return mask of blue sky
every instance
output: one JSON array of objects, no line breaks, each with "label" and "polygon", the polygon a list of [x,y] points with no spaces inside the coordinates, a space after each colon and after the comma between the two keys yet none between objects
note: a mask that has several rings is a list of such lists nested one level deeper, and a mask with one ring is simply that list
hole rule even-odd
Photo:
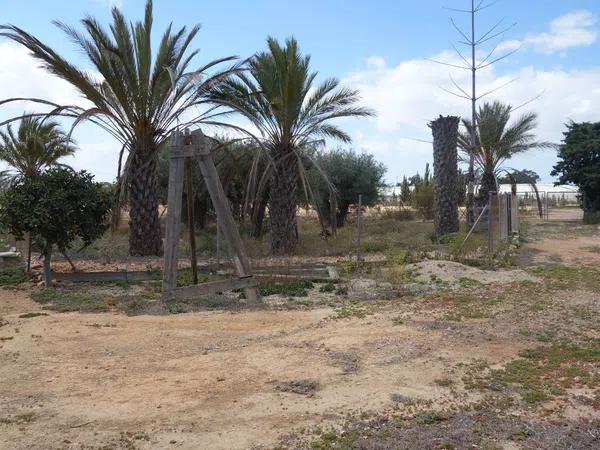
[{"label": "blue sky", "polygon": [[[345,83],[361,89],[364,103],[379,112],[376,119],[344,121],[343,126],[354,136],[354,148],[373,153],[388,166],[388,181],[423,170],[426,161],[431,161],[431,145],[417,141],[430,139],[426,123],[440,114],[468,114],[468,103],[443,92],[438,86],[449,87],[449,69],[423,60],[433,56],[449,61],[456,59],[449,51],[458,37],[448,20],[451,15],[464,24],[465,17],[446,10],[442,6],[464,8],[470,0],[376,0],[372,1],[308,0],[291,2],[266,0],[242,1],[155,0],[155,28],[158,35],[170,21],[179,26],[200,23],[203,28],[195,44],[201,51],[198,62],[227,55],[249,56],[262,48],[267,34],[282,39],[292,35],[297,38],[303,51],[312,55],[312,65],[322,78],[336,76]],[[481,75],[482,88],[493,88],[514,77],[518,80],[491,97],[518,104],[543,92],[542,97],[526,107],[540,114],[539,139],[556,141],[560,139],[563,123],[568,120],[600,120],[600,46],[598,39],[599,0],[502,0],[481,14],[478,29],[486,29],[501,17],[518,24],[501,38],[504,47],[512,48],[518,40],[523,49]],[[54,18],[73,25],[87,13],[105,23],[109,22],[109,4],[118,3],[130,19],[139,19],[143,10],[144,0],[66,0],[55,2],[32,0],[18,2],[3,0],[9,7],[3,9],[2,22],[15,24],[33,33],[62,53],[84,65],[83,58],[51,23]],[[45,80],[22,50],[0,40],[0,98],[18,95],[47,95],[57,99],[73,96],[61,83]],[[89,170],[105,181],[114,178],[118,145],[89,125],[75,135],[82,149],[71,164]],[[510,167],[535,169],[546,181],[555,159],[554,151],[546,151],[521,156],[508,163]],[[465,74],[454,73],[458,82],[466,81]],[[12,113],[4,108],[0,117]]]}]

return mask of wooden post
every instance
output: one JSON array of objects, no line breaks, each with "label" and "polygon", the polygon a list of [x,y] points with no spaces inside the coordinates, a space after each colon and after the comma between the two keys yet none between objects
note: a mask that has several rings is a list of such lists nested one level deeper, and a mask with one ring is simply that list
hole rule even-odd
[{"label": "wooden post", "polygon": [[193,174],[192,161],[191,157],[186,157],[185,159],[187,206],[188,226],[191,258],[191,264],[193,284],[198,285],[198,273],[196,249],[196,245],[194,223],[193,192]]},{"label": "wooden post", "polygon": [[[177,248],[180,232],[184,168],[184,162],[183,158],[170,157],[169,170],[168,204],[166,226],[163,277],[163,292],[169,293],[176,288],[177,280],[178,258]],[[171,153],[184,150],[184,138],[183,133],[177,131],[172,134],[171,141]]]},{"label": "wooden post", "polygon": [[[191,133],[192,140],[192,144],[198,151],[198,162],[209,193],[216,211],[220,227],[223,233],[224,238],[233,251],[233,262],[239,277],[244,278],[252,276],[250,265],[229,205],[219,178],[218,173],[211,155],[207,140],[200,129]],[[258,290],[254,287],[249,287],[245,289],[246,297],[249,301],[257,301],[259,297]]]},{"label": "wooden post", "polygon": [[216,231],[216,245],[217,263],[217,267],[220,267],[221,254],[220,229],[219,218],[217,214],[216,221],[217,228]]},{"label": "wooden post", "polygon": [[362,194],[359,194],[358,208],[357,215],[357,227],[356,248],[356,252],[357,262],[361,261],[361,239],[362,217]]}]

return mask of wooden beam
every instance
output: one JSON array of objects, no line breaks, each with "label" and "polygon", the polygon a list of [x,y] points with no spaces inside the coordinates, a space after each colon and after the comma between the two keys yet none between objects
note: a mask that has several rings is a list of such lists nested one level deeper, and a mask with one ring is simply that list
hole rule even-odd
[{"label": "wooden beam", "polygon": [[[168,201],[164,252],[163,291],[170,291],[176,287],[177,276],[178,256],[177,248],[180,234],[181,214],[183,187],[184,165],[184,160],[180,158],[170,158],[169,170]],[[176,130],[171,137],[171,151],[176,152],[184,147],[184,134]]]},{"label": "wooden beam", "polygon": [[[250,264],[241,240],[237,226],[235,222],[210,152],[209,142],[200,129],[191,132],[192,146],[196,148],[198,157],[198,162],[214,207],[218,217],[218,222],[224,237],[230,246],[235,268],[240,278],[250,277],[252,274]],[[258,300],[259,295],[257,289],[250,287],[246,289],[246,295],[249,300],[254,301]]]},{"label": "wooden beam", "polygon": [[187,206],[188,226],[190,249],[190,253],[191,257],[190,260],[192,271],[193,284],[198,285],[198,273],[196,249],[196,244],[194,224],[194,209],[193,205],[194,201],[193,194],[193,170],[191,157],[185,158],[186,184],[186,200]]},{"label": "wooden beam", "polygon": [[213,294],[219,292],[243,288],[248,289],[252,288],[255,289],[258,285],[258,281],[251,277],[246,278],[233,278],[231,279],[205,283],[198,285],[181,287],[170,290],[163,293],[163,298],[166,300],[181,299],[187,299],[196,298],[200,296]]}]

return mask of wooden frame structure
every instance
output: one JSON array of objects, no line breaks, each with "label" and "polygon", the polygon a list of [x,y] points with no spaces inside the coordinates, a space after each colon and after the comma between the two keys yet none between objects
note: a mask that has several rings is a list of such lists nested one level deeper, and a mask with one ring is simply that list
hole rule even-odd
[{"label": "wooden frame structure", "polygon": [[[166,224],[162,292],[163,300],[190,298],[222,291],[243,288],[248,301],[255,301],[259,300],[258,283],[254,277],[235,222],[218,175],[210,150],[210,142],[199,128],[191,133],[187,129],[185,134],[179,131],[174,132],[171,137],[171,147],[168,190],[168,204]],[[182,287],[177,287],[178,253],[177,248],[180,234],[183,186],[185,165],[191,167],[193,159],[197,161],[206,184],[207,189],[218,217],[218,225],[231,247],[233,260],[237,278]],[[190,179],[188,169],[188,187]],[[191,263],[194,264],[194,256]]]}]

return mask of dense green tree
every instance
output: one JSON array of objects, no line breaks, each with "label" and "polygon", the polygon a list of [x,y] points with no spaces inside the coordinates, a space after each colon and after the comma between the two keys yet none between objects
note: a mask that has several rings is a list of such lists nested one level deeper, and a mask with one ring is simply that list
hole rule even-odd
[{"label": "dense green tree", "polygon": [[6,129],[0,132],[0,160],[6,163],[10,168],[6,174],[8,180],[20,177],[32,177],[41,174],[43,170],[60,164],[59,159],[71,155],[76,151],[74,144],[60,128],[58,122],[51,120],[44,120],[40,117],[26,117],[20,122],[16,133],[11,124],[7,125]]},{"label": "dense green tree", "polygon": [[105,233],[112,200],[110,192],[103,184],[93,182],[93,176],[83,171],[78,173],[66,168],[52,168],[35,177],[20,178],[0,195],[0,224],[17,239],[22,239],[28,232],[32,237],[44,256],[44,268],[46,287],[51,285],[50,263],[53,247],[64,253],[71,245],[76,238],[80,238],[86,246]]},{"label": "dense green tree", "polygon": [[[312,169],[312,181],[318,206],[322,211],[325,217],[331,217],[331,206],[330,183],[335,189],[336,224],[339,228],[344,225],[349,208],[353,204],[357,204],[361,194],[362,204],[366,206],[373,205],[380,199],[380,189],[384,186],[383,179],[386,169],[383,164],[375,160],[373,155],[365,153],[358,153],[351,150],[338,149],[333,151],[319,153],[315,159],[319,169]],[[322,177],[318,171],[323,171],[327,177]]]},{"label": "dense green tree", "polygon": [[559,177],[557,184],[573,184],[579,187],[585,222],[595,223],[600,222],[600,122],[592,123],[587,122],[581,123],[570,122],[567,126],[567,130],[564,134],[564,138],[558,152],[559,161],[554,167],[551,175]]},{"label": "dense green tree", "polygon": [[[152,44],[152,0],[147,0],[143,22],[128,23],[121,11],[116,7],[112,9],[112,23],[107,31],[94,17],[87,17],[82,22],[85,33],[59,22],[55,23],[79,48],[100,76],[94,76],[74,65],[36,37],[14,25],[0,26],[0,34],[24,46],[51,73],[70,83],[91,106],[83,108],[71,105],[59,105],[40,99],[28,100],[54,107],[53,114],[74,118],[73,126],[87,120],[103,128],[122,144],[120,159],[127,154],[124,164],[119,163],[119,184],[122,202],[127,200],[130,212],[130,227],[129,242],[131,255],[159,255],[162,251],[158,211],[156,164],[160,146],[167,140],[173,130],[193,124],[213,122],[218,114],[210,107],[201,109],[209,104],[207,93],[234,72],[239,71],[237,67],[208,74],[217,65],[235,59],[231,57],[211,61],[195,69],[189,68],[198,51],[187,51],[199,30],[199,25],[188,30],[184,27],[175,31],[169,24],[156,48]],[[5,103],[24,99],[7,99]]]},{"label": "dense green tree", "polygon": [[294,253],[298,239],[297,232],[296,205],[298,178],[301,174],[302,154],[314,147],[316,139],[333,138],[346,142],[350,142],[350,136],[330,121],[345,117],[361,117],[371,115],[369,110],[357,105],[359,98],[357,91],[340,87],[337,79],[329,79],[318,85],[314,84],[318,73],[310,71],[310,56],[302,56],[295,39],[288,39],[283,47],[273,38],[268,38],[268,51],[257,54],[249,62],[249,74],[239,74],[237,79],[230,80],[216,91],[214,98],[233,106],[259,130],[263,145],[269,156],[269,213],[272,251],[276,254]]},{"label": "dense green tree", "polygon": [[459,147],[467,160],[473,151],[474,160],[482,174],[478,196],[481,203],[487,203],[489,191],[497,191],[497,185],[496,178],[505,161],[516,155],[535,148],[547,148],[553,145],[548,143],[536,141],[533,132],[537,125],[537,113],[527,113],[511,121],[513,110],[512,106],[496,101],[492,103],[485,103],[478,109],[476,135],[476,147],[472,150],[471,139],[472,122],[467,119],[462,119],[464,130],[459,133]]}]

